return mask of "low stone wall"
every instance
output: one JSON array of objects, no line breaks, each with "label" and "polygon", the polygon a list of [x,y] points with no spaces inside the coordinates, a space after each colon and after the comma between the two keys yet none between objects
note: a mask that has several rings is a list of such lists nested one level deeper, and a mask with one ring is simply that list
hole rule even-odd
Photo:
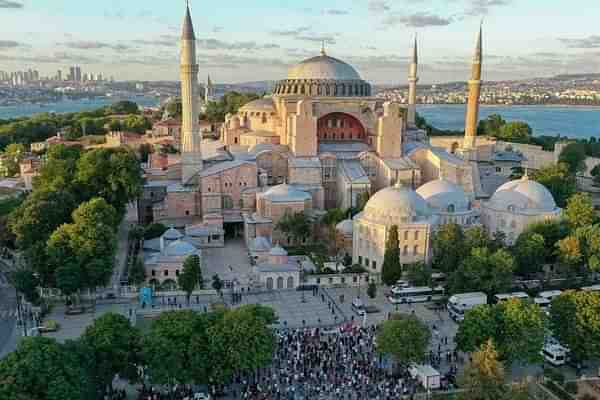
[{"label": "low stone wall", "polygon": [[347,274],[339,273],[337,274],[317,274],[305,275],[304,284],[307,285],[316,285],[324,287],[348,287],[367,286],[369,282],[374,281],[378,284],[380,283],[380,274],[358,273],[349,273]]}]

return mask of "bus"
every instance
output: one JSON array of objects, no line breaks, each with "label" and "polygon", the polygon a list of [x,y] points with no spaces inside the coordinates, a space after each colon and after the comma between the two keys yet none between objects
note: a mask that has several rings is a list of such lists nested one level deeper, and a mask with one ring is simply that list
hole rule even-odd
[{"label": "bus", "polygon": [[455,294],[448,299],[447,307],[449,314],[453,320],[459,322],[464,320],[464,316],[467,311],[477,306],[487,304],[487,295],[482,292],[473,292],[469,293]]},{"label": "bus", "polygon": [[561,295],[562,291],[558,290],[552,290],[548,291],[543,291],[538,294],[534,299],[534,303],[540,306],[540,308],[545,309],[550,306],[551,303],[553,299]]},{"label": "bus", "polygon": [[407,288],[398,288],[392,291],[389,300],[392,304],[396,304],[431,301],[438,301],[444,298],[444,288],[440,287],[430,288],[432,287],[409,287]]},{"label": "bus", "polygon": [[600,292],[600,284],[598,284],[594,285],[585,287],[582,287],[581,290],[591,292]]},{"label": "bus", "polygon": [[507,301],[511,299],[519,299],[524,301],[530,299],[529,295],[526,294],[528,293],[522,292],[514,292],[510,293],[502,294],[497,294],[493,297],[496,303]]}]

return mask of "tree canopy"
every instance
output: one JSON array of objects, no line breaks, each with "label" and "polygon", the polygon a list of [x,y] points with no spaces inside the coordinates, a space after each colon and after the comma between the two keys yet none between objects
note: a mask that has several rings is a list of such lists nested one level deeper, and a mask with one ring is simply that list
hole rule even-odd
[{"label": "tree canopy", "polygon": [[447,273],[456,270],[466,253],[465,236],[461,226],[457,224],[452,223],[442,225],[437,229],[433,235],[432,242],[432,247],[434,259],[433,262],[438,269]]},{"label": "tree canopy", "polygon": [[400,364],[405,367],[414,362],[419,363],[425,359],[426,353],[431,337],[431,333],[427,325],[413,315],[395,314],[393,319],[385,321],[380,325],[377,337],[377,349],[380,353],[389,354]]},{"label": "tree canopy", "polygon": [[200,265],[200,258],[196,255],[191,255],[186,258],[183,264],[183,270],[177,278],[178,284],[181,289],[186,292],[186,296],[188,303],[192,293],[195,288],[200,287],[200,283],[202,280],[202,275]]},{"label": "tree canopy", "polygon": [[387,285],[393,285],[402,275],[402,267],[400,263],[400,256],[398,228],[395,224],[389,230],[387,239],[382,267],[382,273],[381,278],[383,283]]},{"label": "tree canopy", "polygon": [[260,97],[254,93],[245,94],[232,91],[225,94],[222,98],[217,101],[210,102],[207,104],[205,113],[207,119],[211,122],[224,122],[226,114],[234,114],[245,104]]},{"label": "tree canopy", "polygon": [[586,167],[585,162],[586,157],[586,153],[585,146],[581,143],[577,142],[573,142],[565,146],[561,152],[558,161],[567,165],[570,173],[575,174],[579,173],[584,171]]},{"label": "tree canopy", "polygon": [[539,169],[532,174],[532,179],[533,179],[546,187],[550,191],[559,207],[565,207],[569,198],[577,191],[576,182],[574,175],[570,173],[568,164],[563,163],[559,163]]}]

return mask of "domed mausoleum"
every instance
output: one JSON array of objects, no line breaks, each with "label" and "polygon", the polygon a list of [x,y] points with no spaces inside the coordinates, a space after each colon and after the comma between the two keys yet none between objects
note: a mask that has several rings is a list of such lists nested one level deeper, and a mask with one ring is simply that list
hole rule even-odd
[{"label": "domed mausoleum", "polygon": [[539,222],[560,218],[562,210],[558,208],[552,195],[545,186],[524,176],[523,178],[506,183],[498,188],[488,202],[482,203],[482,221],[488,231],[492,234],[498,231],[505,233],[507,244],[512,244],[529,225]]},{"label": "domed mausoleum", "polygon": [[363,211],[354,217],[353,240],[353,262],[364,266],[373,272],[381,272],[385,249],[390,229],[395,224],[398,228],[401,263],[411,263],[420,261],[429,262],[431,257],[430,244],[431,234],[439,219],[427,203],[418,193],[406,186],[398,184],[392,187],[385,188],[374,194],[365,206]]},{"label": "domed mausoleum", "polygon": [[435,215],[439,216],[441,224],[454,223],[464,226],[469,226],[477,222],[479,213],[477,209],[473,208],[471,199],[466,194],[463,188],[445,179],[438,179],[429,182],[418,188],[416,192],[427,202]]}]

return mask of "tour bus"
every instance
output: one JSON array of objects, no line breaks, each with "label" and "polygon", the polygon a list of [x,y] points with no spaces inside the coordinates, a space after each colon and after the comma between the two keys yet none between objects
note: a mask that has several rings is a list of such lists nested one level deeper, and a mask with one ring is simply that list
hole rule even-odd
[{"label": "tour bus", "polygon": [[456,294],[450,297],[447,304],[447,308],[452,319],[453,319],[457,322],[463,321],[465,313],[469,310],[479,305],[483,305],[487,304],[487,295],[482,292],[472,292],[466,293]]},{"label": "tour bus", "polygon": [[509,300],[510,299],[519,299],[524,301],[530,299],[529,295],[528,295],[524,292],[511,292],[513,293],[500,294],[496,294],[494,297],[495,302],[497,303]]},{"label": "tour bus", "polygon": [[433,288],[429,287],[409,287],[407,288],[403,288],[393,289],[389,301],[393,304],[406,303],[421,302],[441,300],[444,296],[444,288],[440,287]]},{"label": "tour bus", "polygon": [[439,272],[435,273],[431,273],[431,281],[433,286],[445,286],[447,282],[447,278],[446,274]]},{"label": "tour bus", "polygon": [[540,353],[546,361],[555,366],[559,366],[564,365],[568,361],[568,357],[569,349],[557,343],[546,343]]},{"label": "tour bus", "polygon": [[538,294],[534,299],[534,303],[539,305],[542,309],[545,309],[550,306],[551,303],[553,299],[561,295],[562,291],[558,290],[552,290],[548,291],[543,291]]},{"label": "tour bus", "polygon": [[598,284],[594,285],[585,287],[583,287],[580,289],[584,291],[595,292],[600,292],[600,284]]}]

